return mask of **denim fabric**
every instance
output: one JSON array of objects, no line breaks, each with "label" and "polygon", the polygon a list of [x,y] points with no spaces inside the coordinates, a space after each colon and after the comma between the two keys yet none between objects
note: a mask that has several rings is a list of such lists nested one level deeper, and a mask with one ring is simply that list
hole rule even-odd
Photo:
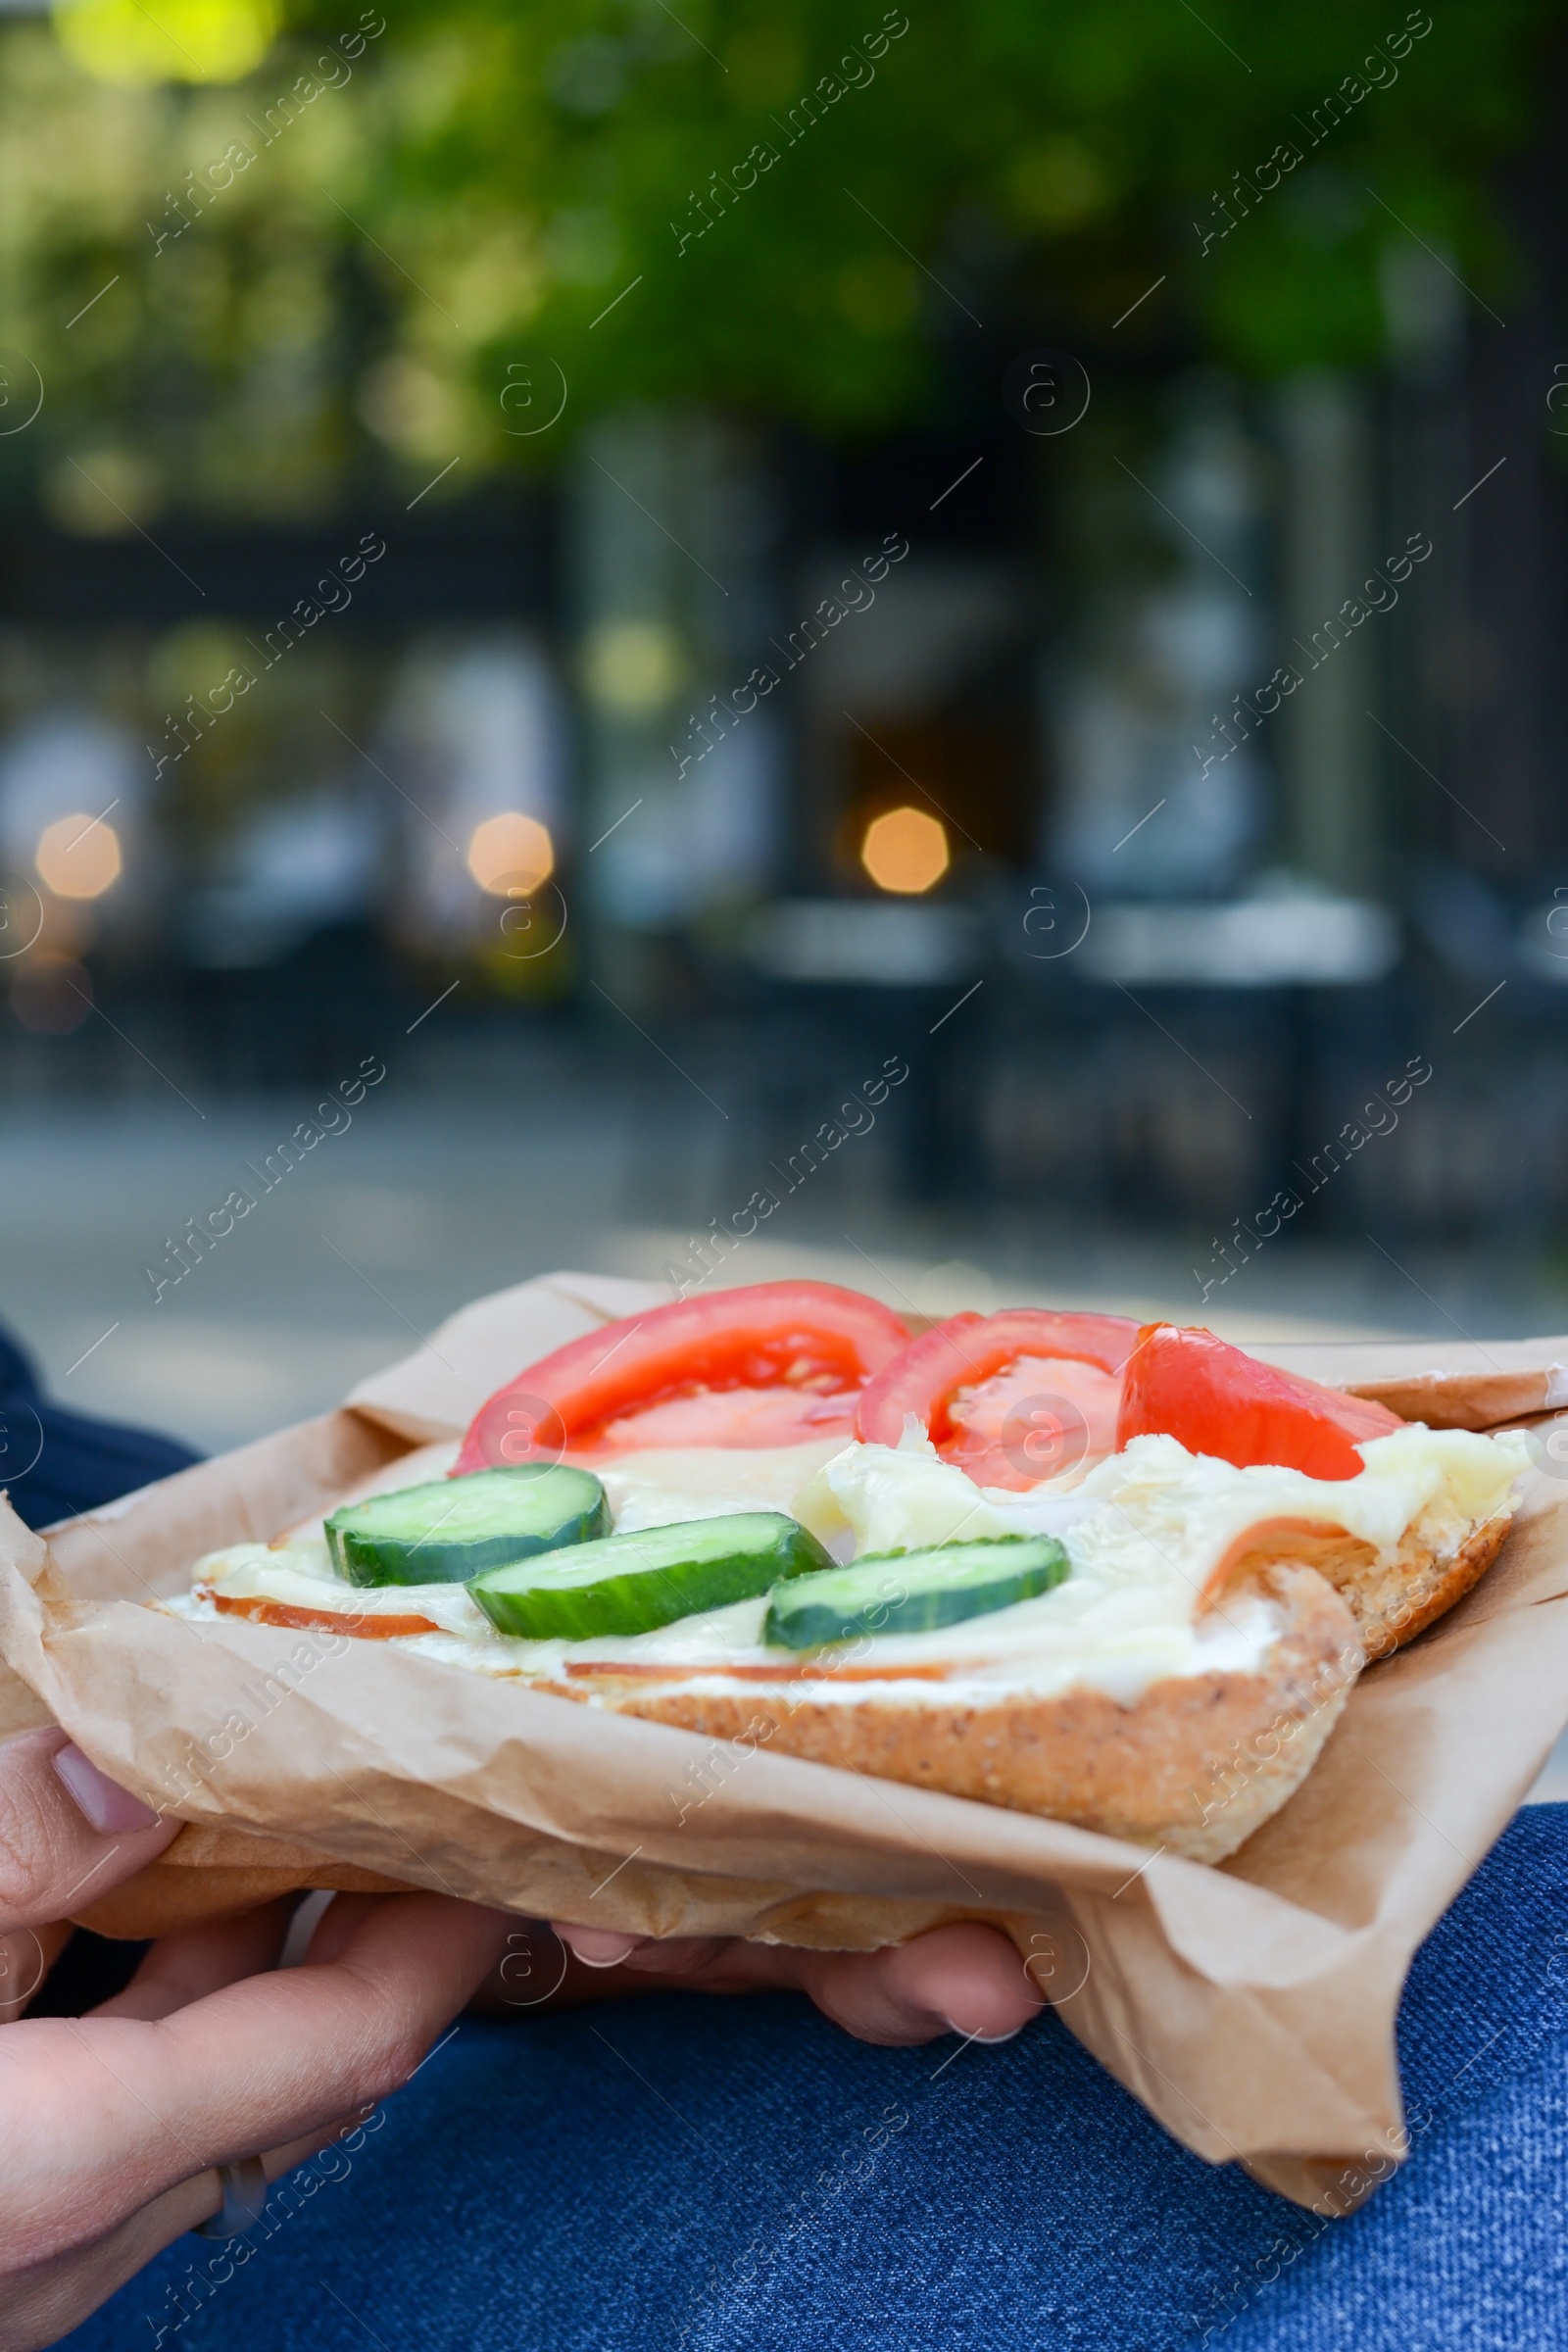
[{"label": "denim fabric", "polygon": [[39,1528],[111,1500],[188,1466],[202,1457],[183,1445],[153,1433],[77,1414],[52,1402],[41,1391],[33,1364],[7,1332],[0,1327],[0,1486],[9,1489],[12,1506],[28,1527]]},{"label": "denim fabric", "polygon": [[194,2237],[170,2250],[68,2340],[74,2352],[140,2352],[161,2342],[190,2352],[363,2352],[375,2342],[402,2352],[1181,2352],[1222,2339],[1230,2352],[1509,2352],[1568,2341],[1568,2261],[1561,2219],[1568,2106],[1563,2070],[1568,1977],[1568,1807],[1524,1812],[1418,1955],[1399,2025],[1415,2154],[1353,2219],[1324,2226],[1227,2168],[1209,2168],[1175,2145],[1048,2014],[1007,2046],[880,2051],[849,2040],[798,1999],[664,1995],[503,2024],[462,2023],[359,2145],[314,2162],[273,2204],[248,2262]]}]

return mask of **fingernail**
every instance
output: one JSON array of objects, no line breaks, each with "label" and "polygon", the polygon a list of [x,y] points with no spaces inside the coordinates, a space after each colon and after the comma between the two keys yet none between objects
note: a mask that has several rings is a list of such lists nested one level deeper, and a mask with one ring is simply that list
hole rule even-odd
[{"label": "fingernail", "polygon": [[996,2046],[1010,2040],[1023,2031],[1022,2024],[1004,2033],[992,2035],[972,2033],[951,2017],[945,2020],[950,2031],[967,2040],[982,2046]]},{"label": "fingernail", "polygon": [[614,1932],[571,1927],[557,1932],[579,1960],[593,1968],[609,1968],[619,1964],[638,1948],[641,1938]]},{"label": "fingernail", "polygon": [[110,1835],[154,1827],[160,1816],[109,1778],[74,1744],[66,1744],[52,1758],[53,1769],[89,1825],[99,1834]]}]

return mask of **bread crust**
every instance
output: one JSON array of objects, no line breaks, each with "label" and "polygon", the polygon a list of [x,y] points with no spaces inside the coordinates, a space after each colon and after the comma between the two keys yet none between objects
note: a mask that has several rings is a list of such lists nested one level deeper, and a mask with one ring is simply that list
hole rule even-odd
[{"label": "bread crust", "polygon": [[1447,1611],[1476,1585],[1497,1557],[1510,1530],[1512,1506],[1472,1528],[1459,1546],[1440,1554],[1407,1539],[1390,1564],[1374,1576],[1363,1576],[1346,1591],[1370,1659],[1385,1657],[1408,1642]]},{"label": "bread crust", "polygon": [[720,1676],[690,1676],[666,1683],[586,1676],[534,1686],[560,1695],[739,1743],[743,1753],[757,1746],[1051,1818],[1201,1861],[1221,1861],[1289,1798],[1312,1765],[1341,1713],[1363,1657],[1348,1601],[1312,1569],[1289,1563],[1255,1580],[1280,1612],[1280,1632],[1257,1672],[1212,1672],[1157,1680],[1128,1703],[1084,1687],[1049,1696],[1003,1689],[996,1697],[945,1696],[942,1684],[921,1683],[919,1699],[890,1697],[887,1684],[858,1685],[855,1697],[804,1697],[813,1685],[757,1683],[725,1690]]},{"label": "bread crust", "polygon": [[[1368,1654],[1385,1655],[1412,1640],[1461,1599],[1494,1564],[1511,1529],[1512,1507],[1474,1527],[1459,1548],[1446,1555],[1434,1555],[1430,1564],[1391,1607],[1387,1627],[1391,1637],[1386,1646]],[[1412,1612],[1404,1622],[1394,1624],[1407,1609]],[[1368,1616],[1368,1631],[1375,1631]]]},{"label": "bread crust", "polygon": [[1289,1557],[1307,1562],[1343,1594],[1353,1615],[1369,1663],[1390,1655],[1429,1627],[1476,1585],[1495,1559],[1510,1530],[1512,1506],[1470,1528],[1457,1545],[1439,1551],[1410,1530],[1388,1558],[1381,1558],[1373,1546],[1339,1530],[1306,1530],[1269,1545],[1267,1529],[1258,1530],[1262,1543],[1235,1564],[1233,1574],[1242,1579],[1271,1561]]},{"label": "bread crust", "polygon": [[1511,1527],[1512,1505],[1468,1529],[1459,1544],[1439,1551],[1412,1529],[1386,1559],[1371,1544],[1340,1529],[1288,1520],[1264,1522],[1223,1563],[1203,1596],[1208,1606],[1270,1566],[1288,1558],[1309,1564],[1343,1594],[1351,1611],[1369,1662],[1385,1657],[1414,1639],[1471,1590],[1496,1558]]}]

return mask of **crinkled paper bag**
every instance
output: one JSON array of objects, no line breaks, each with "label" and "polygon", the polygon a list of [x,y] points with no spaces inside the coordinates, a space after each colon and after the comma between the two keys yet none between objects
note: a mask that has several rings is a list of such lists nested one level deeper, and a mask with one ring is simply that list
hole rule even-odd
[{"label": "crinkled paper bag", "polygon": [[[1031,1817],[605,1712],[443,1667],[388,1644],[274,1629],[235,1616],[197,1626],[143,1604],[185,1587],[193,1559],[220,1544],[268,1537],[389,1474],[412,1444],[454,1436],[496,1383],[565,1340],[660,1298],[649,1286],[561,1274],[465,1308],[416,1355],[358,1389],[348,1408],[204,1464],[38,1539],[0,1512],[0,1653],[30,1693],[117,1780],[193,1825],[95,1918],[123,1934],[176,1926],[291,1886],[425,1886],[545,1917],[658,1935],[730,1933],[809,1945],[866,1948],[962,1917],[999,1922],[1065,2024],[1178,2139],[1211,2162],[1237,2158],[1285,2195],[1347,2211],[1403,2149],[1393,2020],[1411,1954],[1507,1822],[1568,1718],[1568,1487],[1535,1474],[1500,1560],[1467,1600],[1408,1650],[1365,1673],[1316,1768],[1286,1808],[1219,1870]],[[1373,1345],[1337,1351],[1335,1379],[1406,1377],[1411,1351]],[[1509,1367],[1568,1359],[1561,1338],[1508,1348]]]}]

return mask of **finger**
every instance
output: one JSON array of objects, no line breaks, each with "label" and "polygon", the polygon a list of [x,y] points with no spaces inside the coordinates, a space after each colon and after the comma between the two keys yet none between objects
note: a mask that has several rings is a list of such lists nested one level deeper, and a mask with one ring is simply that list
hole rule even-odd
[{"label": "finger", "polygon": [[551,1922],[551,1931],[585,1966],[598,1969],[618,1966],[650,1939],[607,1930]]},{"label": "finger", "polygon": [[354,2140],[354,2135],[375,2128],[376,2104],[370,2104],[319,2127],[281,2147],[264,2152],[262,2160],[268,2182],[283,2178],[325,2148]]},{"label": "finger", "polygon": [[627,1973],[676,1980],[698,1980],[721,1964],[741,1938],[689,1936],[641,1940],[623,1963]]},{"label": "finger", "polygon": [[313,1934],[305,1955],[306,1963],[324,1964],[340,1958],[382,1898],[373,1895],[337,1892],[323,1910]]},{"label": "finger", "polygon": [[23,2014],[47,1978],[73,1933],[68,1922],[43,1924],[36,1930],[20,1928],[0,1936],[0,2024],[9,2024]]},{"label": "finger", "polygon": [[[857,2037],[890,2046],[921,2043],[953,2032],[983,2042],[1010,2039],[1043,2004],[1010,1942],[995,1929],[960,1924],[917,1937],[908,1944],[868,1953],[825,1953],[732,1938],[642,1939],[617,1963],[602,1959],[602,1986],[563,1986],[565,1999],[625,1994],[656,1977],[665,1988],[725,1993],[786,1988],[805,1990],[827,2016]],[[564,1940],[590,1932],[560,1929]]]},{"label": "finger", "polygon": [[277,2149],[383,2097],[411,2075],[505,1946],[508,1916],[443,1897],[422,1894],[384,1898],[368,1914],[339,1960],[246,1978],[158,2021],[112,2016],[81,2021],[26,2020],[9,2030],[2,2056],[25,2074],[29,2138],[41,2157],[0,2220],[0,2259],[8,2243],[41,2256],[77,2242],[133,2212],[182,2179],[265,2149]]},{"label": "finger", "polygon": [[181,1824],[160,1817],[111,1781],[58,1728],[50,1727],[20,1735],[0,1744],[0,1930],[35,1927],[67,1917],[74,1903],[89,1902],[128,1878],[172,1841]]},{"label": "finger", "polygon": [[90,2012],[94,2018],[121,2017],[158,2020],[240,1979],[275,1967],[285,1939],[295,1898],[286,1895],[244,1914],[154,1942],[127,1986]]},{"label": "finger", "polygon": [[916,2044],[950,2032],[983,2041],[1004,2041],[1020,2031],[1043,2005],[1008,1938],[987,1926],[963,1924],[939,1929],[900,1946],[869,1953],[793,1953],[795,1980],[825,2014],[858,2038],[886,2045]]},{"label": "finger", "polygon": [[[210,2171],[176,2183],[92,2242],[6,2273],[6,2323],[0,2339],[6,2347],[52,2345],[86,2318],[160,2252],[219,2211],[223,2193],[216,2173]],[[261,2158],[268,2185],[287,2177],[324,2148],[347,2141],[353,2154],[365,2143],[355,2137],[369,2124],[375,2109],[367,2106]],[[215,2243],[208,2257],[210,2269],[224,2259],[225,2247]]]},{"label": "finger", "polygon": [[[160,2252],[220,2210],[222,2190],[215,2173],[209,2172],[175,2184],[94,2241],[6,2275],[5,2326],[0,2340],[8,2347],[52,2345],[77,2326]],[[369,2124],[375,2109],[367,2106],[262,2158],[268,2184],[283,2179],[330,2144],[349,2142],[344,2162],[365,2143],[355,2137]],[[215,2242],[207,2258],[216,2278],[226,2248]]]},{"label": "finger", "polygon": [[562,1923],[552,1923],[552,1931],[579,1962],[595,1970],[626,1969],[666,1978],[688,1979],[719,1957],[735,1938],[696,1936],[658,1938]]},{"label": "finger", "polygon": [[[8,2348],[52,2346],[80,2324],[158,2254],[220,2208],[220,2197],[215,2175],[180,2182],[94,2239],[34,2261],[23,2255],[22,2267],[6,2266],[3,2344]],[[215,2244],[211,2253],[219,2256],[223,2249]]]},{"label": "finger", "polygon": [[[90,2243],[6,2273],[6,2322],[1,2339],[6,2347],[52,2345],[68,2333],[163,2250],[220,2210],[222,2193],[216,2173],[208,2172],[177,2183]],[[287,2176],[332,2141],[348,2138],[367,2122],[368,2112],[349,2117],[263,2158],[268,2184]],[[212,2244],[207,2261],[215,2278],[227,2250],[221,2242]]]},{"label": "finger", "polygon": [[888,2045],[915,2044],[955,2032],[985,2042],[1010,2038],[1043,2005],[1011,1943],[998,1932],[980,1925],[960,1925],[931,1932],[903,1946],[866,1953],[817,1952],[732,1939],[683,1981],[685,1988],[728,1992],[789,1987],[806,1991],[822,2011],[858,2038]]},{"label": "finger", "polygon": [[623,1962],[610,1965],[584,1963],[546,1923],[514,1917],[507,1939],[507,1949],[468,2004],[469,2013],[490,2018],[515,2017],[524,2012],[539,2014],[569,2006],[641,1996],[657,1988]]}]

